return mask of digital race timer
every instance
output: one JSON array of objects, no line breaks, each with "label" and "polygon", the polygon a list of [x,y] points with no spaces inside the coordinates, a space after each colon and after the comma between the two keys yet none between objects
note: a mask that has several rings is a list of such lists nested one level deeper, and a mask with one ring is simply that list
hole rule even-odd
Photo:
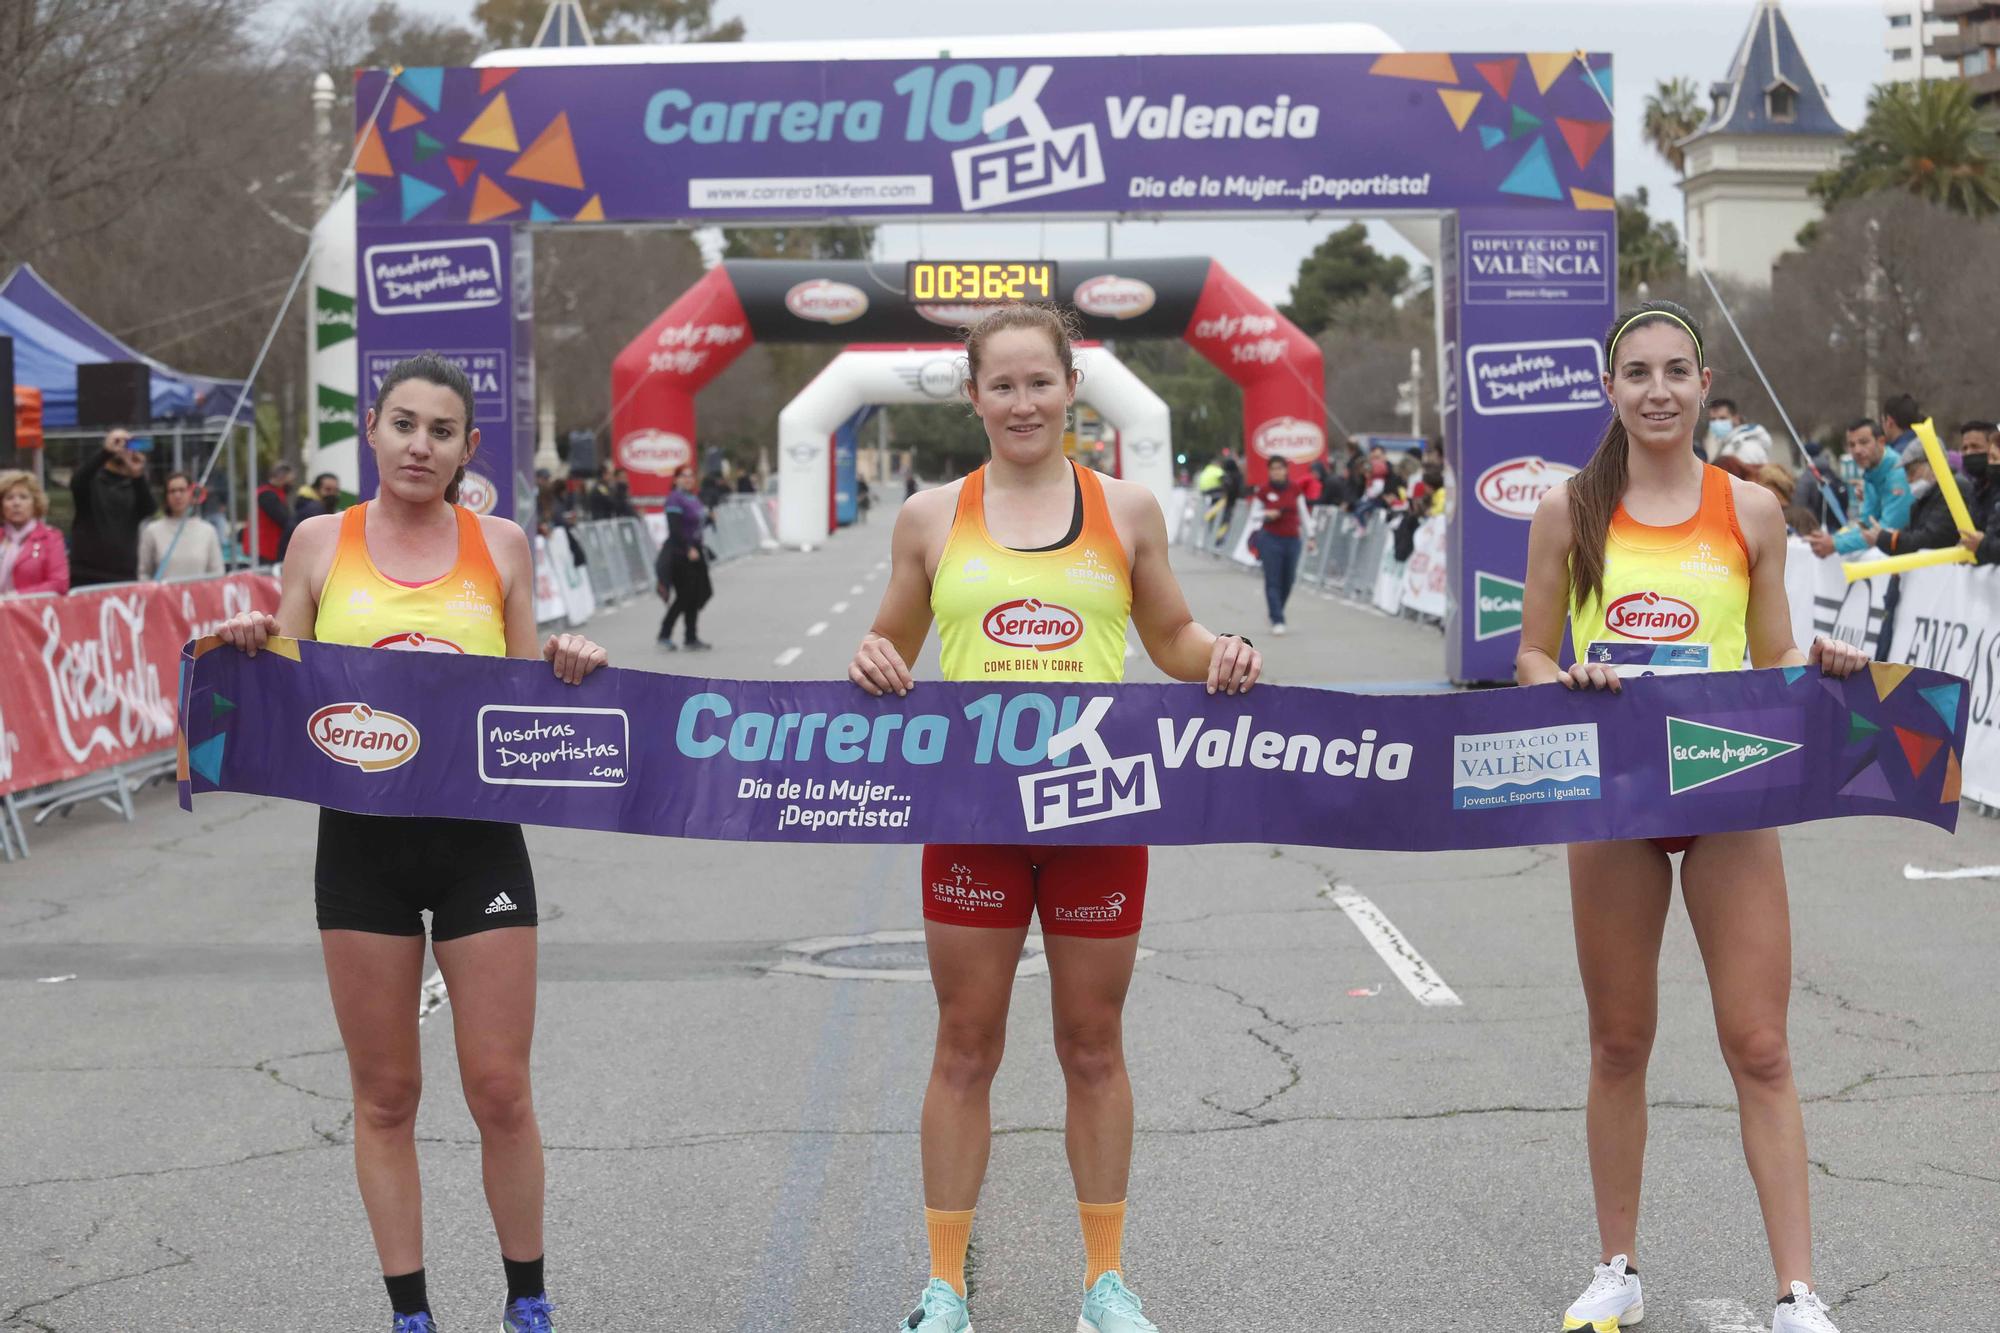
[{"label": "digital race timer", "polygon": [[1052,262],[964,261],[913,260],[906,264],[906,291],[913,302],[978,302],[985,303],[1052,299],[1056,290],[1056,264]]}]

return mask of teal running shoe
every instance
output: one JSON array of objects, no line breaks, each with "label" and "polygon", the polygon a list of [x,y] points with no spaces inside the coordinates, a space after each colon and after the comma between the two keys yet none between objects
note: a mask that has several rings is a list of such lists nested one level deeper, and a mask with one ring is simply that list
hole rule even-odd
[{"label": "teal running shoe", "polygon": [[553,1333],[552,1305],[544,1294],[536,1296],[516,1298],[507,1305],[503,1314],[502,1333]]},{"label": "teal running shoe", "polygon": [[897,1327],[899,1333],[973,1333],[965,1300],[947,1281],[932,1277],[922,1294],[919,1306]]},{"label": "teal running shoe", "polygon": [[427,1311],[413,1314],[393,1314],[392,1333],[438,1333],[438,1328],[431,1314]]},{"label": "teal running shoe", "polygon": [[1119,1273],[1115,1270],[1104,1272],[1085,1295],[1077,1326],[1077,1333],[1159,1333],[1158,1327],[1143,1315],[1140,1298],[1125,1286]]}]

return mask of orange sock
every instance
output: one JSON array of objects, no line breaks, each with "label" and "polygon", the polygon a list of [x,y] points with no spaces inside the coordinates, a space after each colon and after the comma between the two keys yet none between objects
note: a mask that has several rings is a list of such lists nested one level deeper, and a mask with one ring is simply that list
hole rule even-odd
[{"label": "orange sock", "polygon": [[1092,1204],[1079,1201],[1078,1206],[1086,1253],[1086,1291],[1106,1271],[1121,1270],[1122,1234],[1126,1211],[1126,1201],[1110,1204]]},{"label": "orange sock", "polygon": [[931,1277],[945,1280],[962,1296],[966,1295],[965,1265],[974,1210],[951,1211],[926,1208],[925,1216],[931,1262]]}]

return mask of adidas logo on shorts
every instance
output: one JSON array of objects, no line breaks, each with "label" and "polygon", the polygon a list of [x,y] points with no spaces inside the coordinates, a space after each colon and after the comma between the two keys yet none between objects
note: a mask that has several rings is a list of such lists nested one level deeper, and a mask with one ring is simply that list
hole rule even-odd
[{"label": "adidas logo on shorts", "polygon": [[518,904],[503,890],[485,909],[485,914],[492,914],[517,910]]}]

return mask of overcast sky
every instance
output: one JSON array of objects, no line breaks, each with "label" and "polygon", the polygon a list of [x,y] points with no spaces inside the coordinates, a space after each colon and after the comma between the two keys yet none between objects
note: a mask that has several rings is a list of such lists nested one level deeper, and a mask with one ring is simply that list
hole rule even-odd
[{"label": "overcast sky", "polygon": [[[717,0],[716,13],[744,19],[750,40],[973,35],[1005,30],[1034,32],[1213,26],[1220,18],[1239,25],[1345,21],[1373,23],[1408,50],[1589,50],[1613,55],[1617,97],[1615,141],[1617,190],[1648,189],[1655,215],[1680,223],[1681,205],[1673,171],[1640,140],[1640,120],[1645,96],[1659,80],[1685,75],[1702,88],[1724,77],[1756,0],[1244,0],[1009,0],[1003,7],[934,0]],[[1301,256],[1341,222],[1177,222],[1119,224],[1113,238],[1114,253],[1128,255],[1213,254],[1267,299],[1284,300]],[[1838,119],[1851,128],[1859,122],[1870,85],[1884,75],[1887,25],[1879,0],[1787,0],[1783,7]],[[1097,223],[1041,226],[1023,223],[882,227],[884,257],[1037,253],[1050,257],[1103,255],[1106,229]],[[470,24],[473,0],[402,0],[408,6]],[[1395,233],[1380,225],[1370,228],[1379,248],[1416,257]]]}]

